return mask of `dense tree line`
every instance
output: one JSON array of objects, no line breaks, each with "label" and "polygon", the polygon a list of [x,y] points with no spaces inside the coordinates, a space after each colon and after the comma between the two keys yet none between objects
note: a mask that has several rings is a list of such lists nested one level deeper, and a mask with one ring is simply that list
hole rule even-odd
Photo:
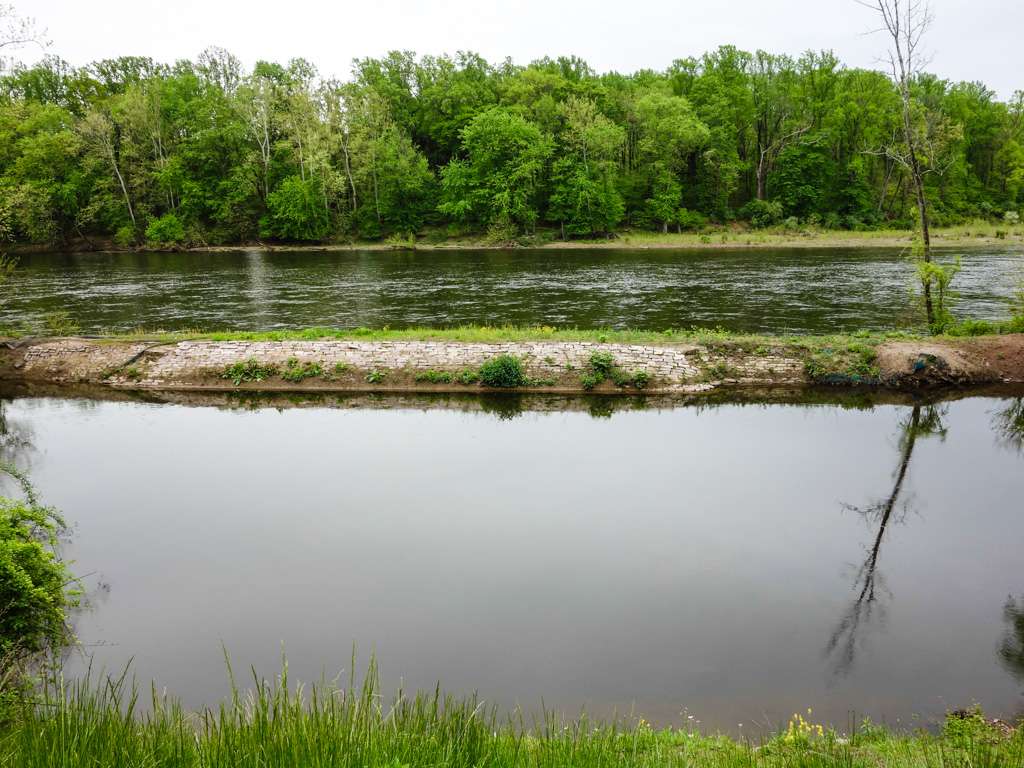
[{"label": "dense tree line", "polygon": [[[912,227],[915,213],[911,179],[886,149],[900,140],[900,95],[883,73],[844,67],[829,51],[792,57],[725,47],[699,57],[677,60],[665,71],[598,74],[579,58],[542,59],[527,66],[488,62],[474,54],[418,58],[406,51],[354,62],[350,80],[326,79],[307,61],[260,62],[248,73],[230,53],[210,48],[195,60],[166,65],[139,56],[105,60],[78,69],[57,58],[11,69],[0,81],[0,231],[21,242],[56,243],[114,237],[119,243],[223,243],[265,238],[308,241],[414,233],[430,226],[449,232],[488,232],[498,239],[547,228],[566,237],[596,235],[627,226],[667,231],[743,219],[755,226],[800,222],[833,228]],[[1024,205],[1024,93],[1004,103],[980,83],[955,83],[921,74],[913,80],[915,119],[924,138],[929,203],[935,224],[1003,215]]]}]

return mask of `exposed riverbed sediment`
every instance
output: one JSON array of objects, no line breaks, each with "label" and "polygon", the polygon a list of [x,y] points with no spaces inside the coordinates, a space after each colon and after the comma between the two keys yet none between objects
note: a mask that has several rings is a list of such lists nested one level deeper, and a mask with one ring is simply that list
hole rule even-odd
[{"label": "exposed riverbed sediment", "polygon": [[[818,342],[772,339],[694,343],[629,344],[582,341],[526,341],[504,342],[326,340],[266,341],[232,340],[180,340],[176,341],[67,338],[10,340],[0,345],[0,379],[12,382],[53,385],[93,385],[104,388],[191,391],[421,391],[464,392],[483,389],[474,374],[487,361],[506,354],[520,360],[529,384],[514,389],[536,392],[693,393],[728,387],[806,386],[826,384],[842,387],[867,386],[903,391],[937,387],[1024,383],[1024,334],[961,339],[899,339],[868,345],[853,338]],[[591,375],[595,352],[611,360],[619,375],[595,382]],[[251,363],[261,373],[258,380],[239,380],[227,374],[231,365]]]}]

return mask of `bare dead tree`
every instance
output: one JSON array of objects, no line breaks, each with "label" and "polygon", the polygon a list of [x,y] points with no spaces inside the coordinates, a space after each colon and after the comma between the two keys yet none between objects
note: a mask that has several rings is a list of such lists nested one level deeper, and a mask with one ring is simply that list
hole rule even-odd
[{"label": "bare dead tree", "polygon": [[[43,50],[50,44],[45,36],[45,30],[40,29],[33,19],[20,16],[10,4],[0,4],[0,50],[12,50],[27,45],[36,45]],[[4,68],[5,59],[0,59],[0,71]]]},{"label": "bare dead tree", "polygon": [[[909,170],[915,190],[923,252],[921,257],[927,263],[931,263],[931,252],[928,209],[924,183],[925,170],[921,161],[921,140],[914,128],[913,103],[910,84],[928,62],[921,48],[923,39],[933,19],[927,0],[855,0],[861,5],[878,14],[883,26],[872,31],[886,33],[890,42],[886,60],[893,80],[901,96],[903,142],[894,142],[886,150],[886,154]],[[933,325],[935,318],[930,283],[926,281],[923,285],[925,311],[928,324]]]},{"label": "bare dead tree", "polygon": [[811,126],[807,125],[796,128],[790,132],[772,139],[763,145],[759,142],[760,155],[756,170],[757,200],[765,200],[767,177],[779,156],[787,147],[798,142],[805,133],[809,130]]},{"label": "bare dead tree", "polygon": [[838,677],[847,675],[854,666],[858,646],[873,625],[885,622],[886,610],[881,593],[889,594],[879,565],[883,542],[891,525],[903,523],[908,506],[898,507],[918,438],[937,436],[944,440],[947,431],[943,422],[944,412],[940,407],[915,405],[900,425],[899,458],[890,492],[883,498],[863,507],[844,504],[844,509],[854,512],[875,528],[875,533],[863,562],[856,571],[853,585],[855,597],[833,630],[823,652],[823,657],[830,660],[832,673]]}]

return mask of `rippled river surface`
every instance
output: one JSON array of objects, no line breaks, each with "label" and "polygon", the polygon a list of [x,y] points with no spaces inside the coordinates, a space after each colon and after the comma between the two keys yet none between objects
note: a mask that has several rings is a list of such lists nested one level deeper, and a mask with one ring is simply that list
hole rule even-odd
[{"label": "rippled river surface", "polygon": [[[0,324],[41,323],[46,314],[63,309],[87,332],[137,329],[260,329],[328,326],[341,328],[482,325],[549,325],[561,327],[663,329],[702,326],[754,332],[830,332],[866,328],[885,328],[916,322],[907,312],[912,266],[901,249],[805,249],[669,250],[592,250],[272,252],[23,255],[10,298],[0,312]],[[960,295],[957,312],[964,317],[1003,318],[1024,264],[1021,247],[938,250],[941,259],[962,255],[963,269],[953,285]]]},{"label": "rippled river surface", "polygon": [[[634,711],[661,725],[699,720],[702,727],[750,733],[812,706],[816,717],[845,727],[852,714],[912,726],[977,700],[992,715],[1013,715],[1024,705],[1024,665],[1022,544],[1024,540],[1024,400],[980,396],[934,406],[881,405],[860,409],[791,405],[640,408],[640,403],[538,412],[468,400],[459,407],[326,408],[319,407],[216,408],[130,402],[27,398],[3,400],[3,455],[29,469],[45,501],[61,508],[72,528],[66,550],[89,587],[90,608],[75,619],[81,640],[98,665],[117,670],[130,660],[138,680],[165,686],[193,707],[219,702],[228,690],[221,644],[239,668],[274,674],[284,647],[294,679],[347,673],[353,642],[364,660],[375,651],[388,684],[479,693],[500,706],[607,714]],[[85,665],[76,654],[71,673]]]}]

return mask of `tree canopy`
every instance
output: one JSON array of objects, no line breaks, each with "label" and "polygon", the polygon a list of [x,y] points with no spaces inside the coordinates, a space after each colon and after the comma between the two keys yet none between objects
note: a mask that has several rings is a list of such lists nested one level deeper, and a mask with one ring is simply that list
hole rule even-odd
[{"label": "tree canopy", "polygon": [[[303,242],[414,233],[426,226],[513,234],[548,227],[570,236],[596,236],[625,226],[661,230],[693,228],[743,217],[755,227],[790,218],[834,228],[911,227],[914,215],[913,181],[884,150],[901,128],[900,96],[891,80],[880,72],[844,67],[831,52],[809,52],[797,58],[725,46],[702,56],[678,59],[663,72],[597,73],[579,58],[542,59],[526,65],[488,62],[476,54],[419,58],[407,51],[355,61],[348,81],[325,78],[309,61],[260,62],[249,72],[229,52],[210,48],[194,60],[165,64],[142,57],[123,57],[75,67],[51,55],[34,66],[15,65],[0,80],[0,229],[18,241],[53,244],[112,239],[123,244],[216,244],[266,238]],[[928,137],[928,200],[938,225],[976,217],[1001,217],[1024,206],[1024,92],[1003,103],[982,83],[955,83],[920,73],[913,80],[916,128]]]}]

